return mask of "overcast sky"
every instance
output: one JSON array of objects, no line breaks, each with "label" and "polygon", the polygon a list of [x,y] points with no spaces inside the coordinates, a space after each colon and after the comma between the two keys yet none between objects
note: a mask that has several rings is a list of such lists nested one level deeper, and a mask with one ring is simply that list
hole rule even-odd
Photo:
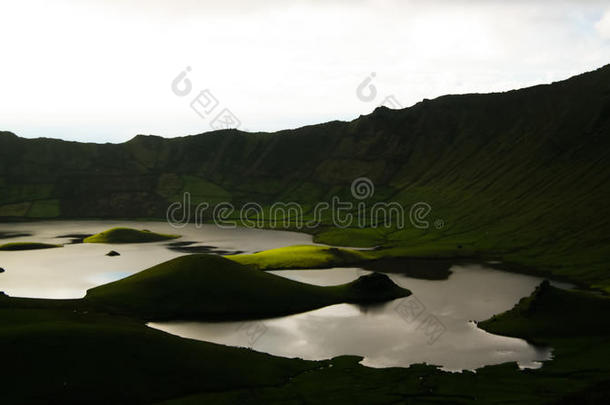
[{"label": "overcast sky", "polygon": [[[390,95],[405,108],[425,98],[454,93],[501,91],[560,80],[610,63],[610,4],[606,1],[483,1],[319,0],[299,1],[277,0],[255,1],[138,0],[126,1],[78,0],[33,1],[23,0],[0,2],[0,130],[8,130],[25,137],[49,137],[92,142],[122,142],[138,134],[155,134],[168,137],[207,132],[217,114],[228,108],[241,123],[240,129],[254,131],[290,128],[337,119],[349,120],[370,112]],[[172,81],[189,66],[190,93],[182,79],[172,91]]]}]

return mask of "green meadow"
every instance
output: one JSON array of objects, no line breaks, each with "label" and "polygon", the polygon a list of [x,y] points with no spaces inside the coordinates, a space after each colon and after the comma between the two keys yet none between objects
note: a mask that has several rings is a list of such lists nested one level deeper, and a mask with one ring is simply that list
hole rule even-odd
[{"label": "green meadow", "polygon": [[[180,256],[122,279],[90,289],[83,299],[29,299],[0,295],[1,403],[12,404],[133,404],[334,403],[338,404],[457,403],[593,404],[610,402],[610,247],[610,163],[610,69],[609,65],[564,81],[502,93],[451,95],[421,102],[400,111],[381,107],[350,122],[335,121],[267,134],[225,130],[171,139],[140,135],[120,144],[78,143],[45,138],[28,139],[0,131],[0,221],[9,222],[49,219],[151,219],[165,221],[168,207],[190,193],[190,205],[182,206],[177,218],[214,224],[213,208],[223,202],[235,207],[223,219],[240,225],[310,233],[317,245],[300,245],[224,257],[204,254]],[[477,324],[484,331],[553,347],[553,358],[538,369],[520,370],[515,362],[485,367],[472,372],[450,373],[428,364],[414,364],[407,368],[369,368],[360,364],[361,356],[344,356],[322,361],[281,358],[250,350],[181,338],[147,327],[145,322],[168,320],[220,321],[258,319],[297,313],[340,303],[367,304],[385,302],[411,294],[384,275],[398,268],[431,282],[449,278],[451,263],[494,261],[499,268],[575,283],[577,289],[561,290],[545,282],[509,310]],[[357,267],[377,271],[347,284],[323,288],[293,281],[265,272],[280,269],[323,269],[334,267]],[[170,241],[181,236],[127,228],[113,228],[84,239],[84,243],[140,243]],[[314,207],[337,198],[353,205],[344,214],[361,215],[358,204],[365,205],[363,221],[339,228],[331,211],[318,217]],[[45,243],[21,242],[0,244],[1,255],[18,255],[10,251],[62,247]],[[375,215],[374,205],[392,201],[403,207],[405,218]],[[364,200],[351,194],[352,181],[365,176],[375,186]],[[301,212],[273,212],[276,202],[296,203]],[[412,219],[410,208],[423,202],[431,208],[426,215]],[[240,215],[240,208],[251,202],[259,205],[262,215]],[[200,203],[208,203],[210,208],[197,210]]]}]

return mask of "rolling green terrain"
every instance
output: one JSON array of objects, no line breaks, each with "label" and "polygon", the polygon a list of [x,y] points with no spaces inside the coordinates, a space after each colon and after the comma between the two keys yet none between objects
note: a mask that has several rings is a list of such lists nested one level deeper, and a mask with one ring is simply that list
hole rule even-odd
[{"label": "rolling green terrain", "polygon": [[445,259],[414,259],[401,256],[400,252],[396,253],[389,249],[359,250],[322,246],[300,245],[267,250],[251,254],[227,255],[227,259],[262,270],[295,269],[307,269],[358,266],[368,270],[386,273],[398,272],[412,277],[438,280],[448,278],[450,274],[449,267],[458,262],[457,258]]},{"label": "rolling green terrain", "polygon": [[331,248],[324,246],[300,245],[292,246],[268,250],[252,254],[231,255],[226,258],[239,263],[252,266],[260,270],[289,269],[326,268],[336,266],[346,266],[368,260],[375,259],[375,255],[366,251],[359,251],[342,248]]},{"label": "rolling green terrain", "polygon": [[[332,122],[273,133],[251,133],[229,130],[171,139],[140,135],[123,144],[90,144],[47,139],[23,139],[9,132],[0,132],[0,220],[15,221],[46,218],[154,218],[164,220],[169,205],[190,193],[190,209],[182,219],[194,221],[196,204],[229,202],[238,208],[248,202],[258,202],[267,216],[260,226],[313,233],[316,242],[340,246],[375,248],[366,250],[320,246],[296,246],[231,257],[196,255],[180,257],[113,283],[94,288],[81,300],[46,300],[11,298],[0,293],[1,403],[20,404],[74,403],[176,404],[289,403],[385,404],[406,403],[610,403],[610,264],[610,65],[557,83],[503,93],[448,96],[423,101],[402,111],[382,108],[350,122]],[[273,276],[263,270],[361,265],[372,270],[402,268],[430,279],[449,277],[448,263],[464,260],[500,260],[507,269],[568,280],[598,292],[558,290],[545,283],[509,311],[478,324],[487,331],[552,346],[554,358],[536,370],[518,370],[516,363],[488,366],[473,372],[445,373],[430,365],[414,365],[408,368],[373,369],[357,364],[361,359],[352,355],[319,362],[274,357],[246,350],[184,339],[147,328],[144,321],[178,319],[250,319],[297,312],[341,302],[366,303],[410,294],[377,273],[337,287],[317,287]],[[334,227],[331,213],[326,211],[317,227],[303,227],[292,212],[274,213],[281,223],[271,223],[273,202],[299,202],[306,222],[314,219],[314,205],[334,199],[367,205],[363,226]],[[116,228],[88,238],[84,242],[131,243],[175,238],[143,231]],[[397,201],[408,214],[404,228],[396,219],[371,215],[374,203]],[[353,180],[364,176],[374,182],[374,194],[363,200],[354,199],[349,190]],[[414,227],[407,218],[411,205],[425,201],[433,210]],[[250,226],[254,218],[239,218],[237,210],[228,216]],[[211,208],[203,216],[210,222]],[[9,249],[33,245],[7,245]]]},{"label": "rolling green terrain", "polygon": [[610,318],[606,315],[610,310],[610,297],[595,295],[589,292],[571,291],[562,290],[551,286],[546,280],[536,290],[530,297],[524,298],[510,311],[494,317],[479,325],[485,329],[497,334],[522,337],[532,341],[550,341],[562,338],[585,336],[592,337],[605,337],[610,336]]},{"label": "rolling green terrain", "polygon": [[76,403],[99,404],[130,404],[149,403],[201,391],[221,391],[237,387],[268,386],[285,383],[289,377],[314,367],[312,364],[273,357],[248,350],[182,339],[148,328],[141,323],[125,318],[96,313],[85,305],[69,302],[59,303],[52,300],[37,300],[15,299],[0,296],[0,345],[5,366],[0,369],[1,385],[0,402],[4,404],[55,404]]},{"label": "rolling green terrain", "polygon": [[112,244],[123,243],[141,243],[161,241],[179,238],[179,235],[173,235],[156,233],[146,230],[139,230],[121,227],[116,227],[97,234],[84,238],[83,243],[108,243]]},{"label": "rolling green terrain", "polygon": [[55,248],[62,247],[62,245],[51,244],[32,242],[14,242],[12,243],[0,244],[0,251],[12,251],[33,250],[42,249]]},{"label": "rolling green terrain", "polygon": [[[259,202],[267,213],[273,202],[299,202],[303,207],[305,219],[312,219],[314,204],[337,196],[346,201],[356,202],[349,193],[352,180],[363,175],[375,182],[375,194],[363,201],[369,206],[380,201],[396,201],[407,208],[421,200],[431,205],[427,230],[408,225],[402,230],[393,219],[385,228],[383,218],[368,218],[366,228],[333,229],[328,211],[319,227],[301,230],[315,233],[315,241],[348,246],[382,246],[397,255],[413,257],[442,257],[465,256],[497,259],[601,289],[610,290],[609,250],[610,218],[610,164],[610,65],[594,71],[560,82],[503,93],[448,96],[423,101],[403,110],[376,109],[373,113],[350,122],[332,122],[273,133],[246,133],[231,129],[172,139],[140,135],[123,144],[89,144],[47,139],[22,139],[9,132],[0,133],[0,219],[48,218],[164,218],[169,203],[182,200],[183,192],[191,193],[191,220],[197,203],[206,201],[212,205],[226,200],[238,207],[249,201]],[[209,221],[211,209],[203,214]]]},{"label": "rolling green terrain", "polygon": [[[326,361],[307,361],[274,357],[249,350],[184,339],[145,327],[141,320],[105,313],[85,300],[45,300],[10,298],[0,294],[0,345],[5,363],[0,372],[3,388],[0,392],[0,402],[14,404],[80,403],[95,404],[144,404],[321,403],[354,404],[436,403],[467,404],[475,402],[488,404],[527,403],[606,403],[610,397],[610,348],[609,341],[608,298],[587,293],[561,291],[543,285],[529,298],[523,300],[512,310],[479,325],[490,331],[531,338],[553,344],[555,359],[536,370],[519,370],[514,363],[484,367],[476,372],[446,373],[428,365],[414,365],[408,368],[375,369],[361,366],[359,357],[345,356]],[[551,332],[536,324],[541,319],[554,326]],[[586,326],[578,317],[595,320],[597,327]],[[574,308],[565,319],[564,308]]]},{"label": "rolling green terrain", "polygon": [[179,319],[218,320],[263,318],[307,311],[325,306],[344,302],[363,303],[388,300],[408,296],[410,292],[397,286],[386,275],[376,274],[364,276],[353,282],[339,286],[321,287],[297,282],[256,270],[215,255],[197,254],[176,258],[121,280],[88,290],[85,300],[89,305],[111,312],[137,317],[146,321]]}]

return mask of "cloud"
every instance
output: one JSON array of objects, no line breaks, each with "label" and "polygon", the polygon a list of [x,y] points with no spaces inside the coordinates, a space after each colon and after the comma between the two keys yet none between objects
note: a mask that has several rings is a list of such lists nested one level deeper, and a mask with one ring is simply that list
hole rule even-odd
[{"label": "cloud", "polygon": [[595,23],[595,28],[600,36],[604,39],[609,40],[610,40],[610,8],[608,9],[607,9],[603,15],[600,20]]},{"label": "cloud", "polygon": [[[4,128],[25,136],[52,136],[89,141],[123,141],[140,132],[172,136],[209,131],[209,124],[190,108],[191,97],[177,97],[170,89],[171,81],[188,65],[194,93],[209,88],[222,105],[231,109],[249,130],[273,130],[335,119],[350,119],[371,111],[389,95],[394,95],[403,106],[448,93],[501,91],[565,78],[609,63],[610,45],[603,37],[609,21],[604,2],[490,1],[446,1],[436,2],[385,0],[335,1],[236,1],[228,2],[183,0],[171,1],[55,1],[26,0],[0,3],[0,35],[3,41],[0,107],[0,121]],[[356,96],[356,87],[373,72],[377,73],[371,84],[378,90],[378,98],[366,103]]]}]

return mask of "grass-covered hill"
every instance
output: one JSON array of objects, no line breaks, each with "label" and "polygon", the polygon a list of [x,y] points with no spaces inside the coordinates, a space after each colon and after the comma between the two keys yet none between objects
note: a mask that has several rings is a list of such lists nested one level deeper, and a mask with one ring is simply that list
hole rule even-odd
[{"label": "grass-covered hill", "polygon": [[33,242],[14,242],[10,243],[0,244],[0,251],[12,251],[33,250],[44,249],[62,247],[62,245],[52,244]]},{"label": "grass-covered hill", "polygon": [[480,326],[493,333],[497,334],[522,337],[530,341],[547,342],[552,339],[563,338],[571,338],[584,336],[591,337],[606,337],[610,335],[610,318],[606,315],[610,309],[610,298],[587,292],[562,290],[551,286],[546,280],[535,291],[531,296],[523,298],[513,309],[490,319],[480,324]]},{"label": "grass-covered hill", "polygon": [[116,243],[142,243],[170,240],[181,237],[179,235],[155,233],[148,230],[140,230],[122,227],[115,227],[83,239],[83,243],[107,243],[111,244]]},{"label": "grass-covered hill", "polygon": [[245,133],[233,129],[173,139],[140,135],[123,144],[89,144],[47,139],[26,140],[8,132],[0,133],[0,218],[100,217],[117,218],[164,218],[169,202],[181,200],[183,192],[190,191],[193,203],[229,201],[237,205],[252,200],[267,206],[276,201],[298,201],[308,210],[318,201],[328,201],[335,195],[348,199],[352,180],[363,175],[375,182],[375,194],[365,202],[397,201],[406,206],[422,200],[433,206],[428,220],[443,219],[442,230],[432,226],[427,230],[386,228],[348,229],[319,228],[314,231],[318,241],[351,246],[380,245],[402,255],[443,257],[476,255],[497,258],[610,290],[610,248],[610,203],[610,66],[560,82],[503,93],[446,96],[421,102],[402,110],[378,109],[351,122],[332,122],[273,133]]},{"label": "grass-covered hill", "polygon": [[364,303],[386,301],[410,295],[409,291],[396,285],[385,275],[375,273],[361,277],[351,283],[329,287],[322,287],[298,282],[257,270],[216,255],[196,254],[176,258],[120,280],[91,289],[86,293],[85,302],[95,308],[115,313],[132,316],[146,320],[170,320],[174,319],[217,320],[263,318],[301,312],[343,302]]},{"label": "grass-covered hill", "polygon": [[152,329],[130,319],[95,313],[88,308],[70,309],[57,308],[46,300],[13,299],[0,295],[0,341],[4,364],[0,371],[3,388],[0,392],[0,402],[4,404],[145,404],[199,392],[284,384],[292,376],[315,367],[315,364],[274,357],[249,350],[183,339]]},{"label": "grass-covered hill", "polygon": [[296,245],[268,250],[251,254],[245,254],[226,256],[230,260],[262,270],[292,269],[328,268],[333,266],[342,267],[352,265],[357,263],[362,264],[363,262],[376,259],[375,252],[364,251],[360,251],[349,249],[321,246],[305,245]]},{"label": "grass-covered hill", "polygon": [[[368,368],[357,363],[362,359],[355,356],[344,356],[326,361],[308,361],[275,357],[249,350],[180,338],[146,327],[141,320],[105,313],[84,300],[56,300],[13,298],[0,294],[0,341],[4,363],[0,370],[0,402],[4,404],[166,404],[242,404],[279,403],[394,404],[398,403],[431,404],[508,404],[596,404],[607,403],[610,398],[610,365],[607,360],[610,353],[607,336],[608,324],[608,299],[599,295],[562,291],[544,286],[509,311],[479,324],[487,330],[546,342],[554,348],[554,359],[537,370],[519,370],[515,363],[487,366],[474,372],[450,373],[441,371],[431,365],[416,364],[408,368]],[[578,316],[584,319],[597,319],[598,328],[579,320]],[[565,318],[559,308],[573,308]],[[545,329],[551,322],[555,324],[551,333]],[[542,318],[546,324],[537,325]]]}]

